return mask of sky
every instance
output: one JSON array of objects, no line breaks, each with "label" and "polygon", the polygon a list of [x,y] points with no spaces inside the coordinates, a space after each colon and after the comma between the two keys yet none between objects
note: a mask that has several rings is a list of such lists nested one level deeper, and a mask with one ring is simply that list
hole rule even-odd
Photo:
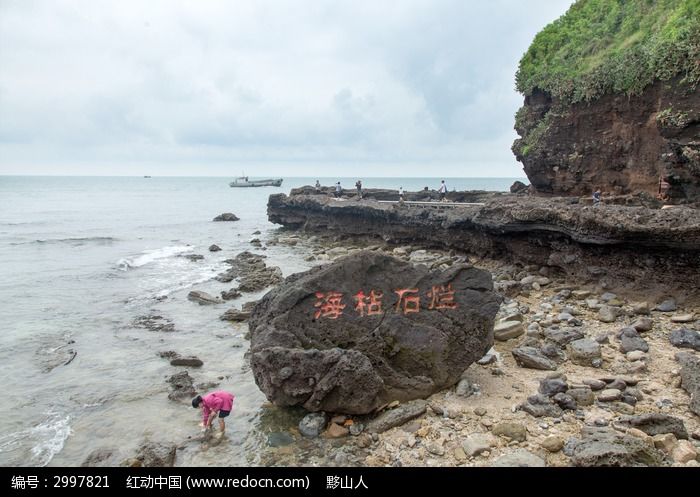
[{"label": "sky", "polygon": [[68,1],[0,0],[0,174],[231,176],[245,172],[248,176],[520,177],[525,175],[509,148],[516,137],[513,116],[524,100],[513,88],[518,62],[537,32],[565,13],[573,0],[332,0],[248,1],[172,0]]}]

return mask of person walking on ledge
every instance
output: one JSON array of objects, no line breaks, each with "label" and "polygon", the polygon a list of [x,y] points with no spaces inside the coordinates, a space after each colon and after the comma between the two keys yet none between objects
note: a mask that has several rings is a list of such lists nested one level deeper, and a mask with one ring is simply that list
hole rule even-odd
[{"label": "person walking on ledge", "polygon": [[225,431],[225,423],[224,418],[230,415],[233,405],[234,396],[230,393],[225,391],[216,391],[204,396],[199,395],[192,400],[192,404],[193,408],[202,408],[202,432],[206,432],[210,428],[215,417],[218,415],[219,419],[219,424],[222,437]]},{"label": "person walking on ledge", "polygon": [[361,200],[362,198],[362,184],[361,180],[358,180],[355,185],[356,186],[358,198]]},{"label": "person walking on ledge", "polygon": [[442,180],[441,183],[440,187],[438,191],[440,195],[440,201],[445,201],[446,197],[447,189],[447,187],[444,180]]}]

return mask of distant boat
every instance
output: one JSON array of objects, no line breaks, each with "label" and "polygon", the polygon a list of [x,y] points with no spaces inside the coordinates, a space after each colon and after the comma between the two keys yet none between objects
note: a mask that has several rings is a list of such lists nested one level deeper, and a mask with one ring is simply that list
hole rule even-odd
[{"label": "distant boat", "polygon": [[232,182],[229,183],[230,187],[254,187],[273,186],[277,187],[281,186],[283,179],[275,179],[257,180],[249,181],[248,176],[242,176],[237,178]]},{"label": "distant boat", "polygon": [[144,178],[151,178],[151,176],[149,175],[144,175]]}]

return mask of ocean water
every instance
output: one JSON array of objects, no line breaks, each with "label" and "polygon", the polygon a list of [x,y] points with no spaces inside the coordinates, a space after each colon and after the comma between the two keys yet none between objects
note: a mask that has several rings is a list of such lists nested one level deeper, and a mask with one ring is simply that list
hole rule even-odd
[{"label": "ocean water", "polygon": [[[248,243],[257,229],[263,242],[280,228],[266,221],[267,196],[320,180],[325,186],[340,181],[344,188],[353,188],[356,178],[285,178],[282,188],[228,188],[228,178],[118,177],[0,177],[0,299],[2,311],[0,362],[4,402],[0,403],[0,466],[79,465],[96,449],[111,450],[119,461],[133,455],[143,440],[178,442],[198,433],[198,413],[184,402],[168,401],[167,377],[183,370],[158,357],[158,352],[172,350],[203,359],[204,367],[189,370],[196,383],[213,382],[237,395],[234,410],[227,424],[227,436],[221,444],[208,450],[190,450],[178,455],[177,465],[254,465],[274,421],[265,416],[260,406],[265,402],[244,359],[247,325],[222,322],[217,317],[230,307],[261,297],[265,292],[214,306],[200,306],[185,299],[189,290],[198,289],[215,295],[236,285],[212,280],[226,266],[223,261],[245,250],[255,251]],[[272,246],[265,252],[269,265],[278,265],[286,276],[312,267],[302,247]],[[441,178],[362,178],[364,188],[438,189]],[[517,178],[445,178],[448,188],[505,191]],[[175,326],[174,332],[158,332],[138,327],[134,321],[141,316],[161,316]],[[213,223],[211,218],[223,212],[234,212],[241,220],[233,223]],[[204,261],[192,262],[181,255],[204,254]],[[210,254],[208,247],[216,242],[223,251]]]}]

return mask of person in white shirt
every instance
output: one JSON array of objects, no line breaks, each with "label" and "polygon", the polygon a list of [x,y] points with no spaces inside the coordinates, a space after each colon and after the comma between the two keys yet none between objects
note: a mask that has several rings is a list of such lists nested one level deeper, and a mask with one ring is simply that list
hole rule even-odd
[{"label": "person in white shirt", "polygon": [[442,180],[441,183],[441,185],[438,191],[440,194],[440,201],[444,201],[446,197],[447,189],[447,187],[444,180]]}]

